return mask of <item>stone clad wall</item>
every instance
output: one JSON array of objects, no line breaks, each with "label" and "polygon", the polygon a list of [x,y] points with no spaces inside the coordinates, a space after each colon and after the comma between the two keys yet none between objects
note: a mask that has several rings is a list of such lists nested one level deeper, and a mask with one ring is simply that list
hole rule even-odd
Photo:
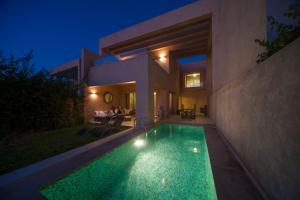
[{"label": "stone clad wall", "polygon": [[255,66],[237,78],[214,93],[216,104],[216,124],[219,131],[222,132],[250,171],[270,196],[273,199],[297,199],[300,195],[299,185],[300,185],[300,88],[300,39],[298,39],[262,63]]}]

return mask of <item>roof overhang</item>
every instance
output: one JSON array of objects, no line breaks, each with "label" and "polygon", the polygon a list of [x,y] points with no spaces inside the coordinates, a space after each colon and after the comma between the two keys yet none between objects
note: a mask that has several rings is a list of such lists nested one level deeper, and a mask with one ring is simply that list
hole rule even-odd
[{"label": "roof overhang", "polygon": [[180,58],[188,56],[202,54],[202,53],[206,54],[210,52],[211,34],[211,13],[213,9],[212,1],[205,0],[196,2],[146,21],[115,33],[101,39],[100,41],[101,51],[107,53],[124,57],[147,51],[150,52],[157,56],[162,52],[168,52],[167,54],[171,55],[176,58]]}]

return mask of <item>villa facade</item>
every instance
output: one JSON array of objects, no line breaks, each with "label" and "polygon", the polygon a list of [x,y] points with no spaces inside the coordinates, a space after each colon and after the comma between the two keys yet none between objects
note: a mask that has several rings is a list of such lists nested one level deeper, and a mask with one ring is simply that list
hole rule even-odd
[{"label": "villa facade", "polygon": [[[166,118],[182,109],[194,109],[198,115],[207,116],[214,122],[218,131],[223,134],[253,175],[258,183],[271,198],[278,199],[294,199],[297,194],[297,168],[287,166],[296,166],[299,161],[295,156],[284,152],[300,152],[299,145],[295,145],[293,141],[299,141],[299,135],[289,130],[297,130],[298,125],[297,115],[291,106],[283,106],[283,98],[292,102],[288,105],[299,105],[296,98],[290,99],[290,96],[295,96],[295,87],[289,89],[289,84],[285,84],[285,79],[281,78],[281,85],[276,85],[272,81],[276,77],[289,77],[288,81],[294,81],[295,85],[299,84],[295,67],[298,62],[295,48],[299,48],[299,39],[286,49],[261,64],[256,63],[257,55],[262,52],[262,48],[253,41],[257,39],[263,39],[267,37],[267,0],[225,0],[201,0],[103,37],[99,41],[99,53],[94,53],[84,48],[78,59],[54,68],[51,74],[71,78],[79,83],[85,98],[85,117],[87,121],[92,118],[95,110],[108,110],[113,106],[122,106],[136,111],[137,124],[150,125],[158,118]],[[178,60],[199,55],[206,55],[205,60],[182,64]],[[107,104],[104,100],[103,95],[108,92],[112,94],[112,101]],[[289,180],[281,172],[292,175]],[[280,89],[280,97],[276,95]],[[279,113],[290,113],[285,115]]]},{"label": "villa facade", "polygon": [[[80,58],[55,68],[52,73],[58,75],[70,77],[85,85],[84,92],[86,98],[85,105],[85,120],[92,118],[94,110],[108,110],[112,106],[122,106],[136,110],[137,123],[150,124],[154,121],[155,117],[164,118],[183,109],[193,109],[199,115],[211,116],[212,120],[215,116],[215,105],[214,92],[228,81],[230,77],[244,72],[255,62],[259,47],[253,42],[253,38],[264,38],[266,33],[265,6],[261,1],[246,6],[242,3],[224,3],[217,1],[199,1],[138,24],[99,39],[99,53],[93,53],[86,49],[82,50]],[[206,55],[207,59],[192,63],[180,64],[177,60],[198,55]],[[109,104],[104,103],[103,94],[110,91],[114,100]],[[242,19],[233,13],[248,12],[250,14]],[[239,32],[232,32],[232,30],[242,30]],[[232,9],[239,11],[232,13]],[[243,63],[242,67],[236,65]],[[241,19],[244,23],[238,23]]]}]

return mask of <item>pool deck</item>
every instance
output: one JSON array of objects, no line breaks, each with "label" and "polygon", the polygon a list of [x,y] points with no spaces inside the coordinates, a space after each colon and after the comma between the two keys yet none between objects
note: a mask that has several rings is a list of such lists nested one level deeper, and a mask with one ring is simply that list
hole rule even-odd
[{"label": "pool deck", "polygon": [[245,171],[229,149],[221,137],[217,132],[215,128],[211,127],[205,127],[205,132],[211,163],[214,178],[218,199],[241,199],[245,200],[258,199],[264,199],[263,196],[255,186],[255,185],[251,180],[246,171]]},{"label": "pool deck", "polygon": [[[74,170],[79,168],[100,156],[132,138],[144,132],[144,130],[136,129],[129,129],[131,130],[121,132],[115,135],[102,139],[48,159],[18,170],[0,177],[0,199],[45,199],[39,192],[39,190],[48,184],[55,181]],[[205,132],[212,168],[218,199],[234,200],[237,199],[263,199],[263,197],[259,191],[250,180],[250,179],[246,172],[234,156],[226,144],[221,136],[217,131],[212,123],[207,119],[200,119],[197,121],[182,121],[176,118],[170,118],[161,123],[167,123],[167,122],[183,124],[201,125],[205,128]]]}]

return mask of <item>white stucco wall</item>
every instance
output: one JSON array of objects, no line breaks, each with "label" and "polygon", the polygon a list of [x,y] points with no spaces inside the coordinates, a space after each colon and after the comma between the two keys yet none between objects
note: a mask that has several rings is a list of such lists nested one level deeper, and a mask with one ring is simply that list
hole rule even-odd
[{"label": "white stucco wall", "polygon": [[[173,109],[174,111],[177,106],[176,104],[179,93],[179,70],[177,64],[171,60],[170,65],[169,73],[167,73],[150,55],[149,58],[149,71],[150,89],[152,92],[152,98],[153,96],[153,92],[156,91],[157,93],[157,107],[153,109],[159,110],[161,106],[163,107],[164,111],[164,117],[168,116],[170,114],[169,103],[169,93],[171,92],[174,94],[173,98]],[[152,105],[153,107],[153,103],[152,101]]]},{"label": "white stucco wall", "polygon": [[91,67],[89,73],[89,86],[94,86],[123,83],[124,82],[136,81],[136,114],[139,120],[146,124],[152,121],[153,115],[151,115],[152,111],[150,95],[151,91],[150,91],[148,71],[148,55],[145,54],[135,58],[119,62],[105,63],[101,65],[97,66]]}]

